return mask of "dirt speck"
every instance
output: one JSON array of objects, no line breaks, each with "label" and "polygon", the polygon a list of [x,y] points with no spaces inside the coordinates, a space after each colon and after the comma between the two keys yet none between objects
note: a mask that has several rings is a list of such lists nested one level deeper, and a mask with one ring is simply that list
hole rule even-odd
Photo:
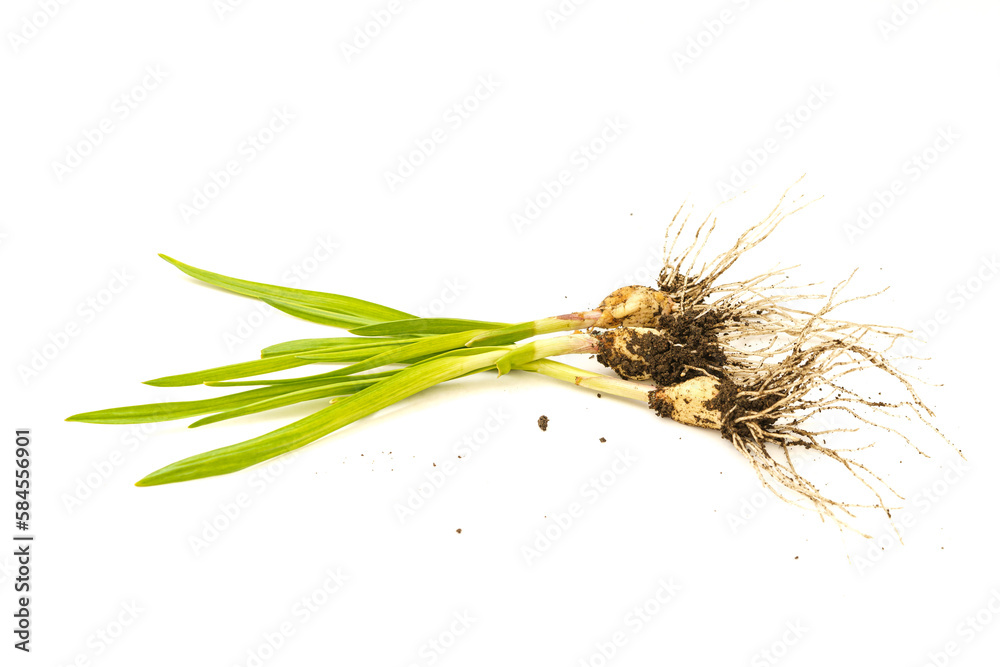
[{"label": "dirt speck", "polygon": [[543,432],[547,430],[549,419],[547,416],[543,415],[538,418],[537,422],[538,426]]}]

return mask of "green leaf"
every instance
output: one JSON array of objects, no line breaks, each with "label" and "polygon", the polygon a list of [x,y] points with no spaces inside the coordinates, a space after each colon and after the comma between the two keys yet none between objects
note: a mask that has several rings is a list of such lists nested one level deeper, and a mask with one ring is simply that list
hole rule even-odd
[{"label": "green leaf", "polygon": [[162,258],[187,274],[202,281],[242,295],[265,299],[282,299],[299,303],[312,308],[321,309],[329,314],[339,314],[371,323],[411,318],[415,316],[404,312],[360,299],[331,293],[283,287],[238,279],[207,271],[186,264],[160,253]]},{"label": "green leaf", "polygon": [[341,350],[327,351],[321,349],[314,352],[306,352],[296,355],[302,359],[307,359],[311,362],[339,363],[364,361],[398,348],[402,345],[392,346],[393,347],[382,346],[359,348],[350,348]]},{"label": "green leaf", "polygon": [[[474,330],[470,332],[460,332],[431,336],[375,355],[365,360],[337,370],[331,373],[339,375],[348,375],[390,364],[410,362],[442,352],[463,347],[465,342],[478,331]],[[300,355],[300,358],[314,362],[329,361],[329,355],[321,352]]]},{"label": "green leaf", "polygon": [[505,351],[497,350],[474,355],[439,358],[401,371],[357,393],[324,408],[311,415],[261,436],[236,444],[189,457],[160,469],[137,482],[137,486],[150,486],[190,480],[234,472],[304,446],[338,429],[441,382],[491,367]]},{"label": "green leaf", "polygon": [[[330,396],[357,391],[397,372],[391,371],[357,376],[329,377],[325,374],[271,381],[261,388],[201,400],[155,403],[114,408],[72,415],[66,421],[108,424],[128,424],[167,421],[239,408],[269,399],[320,386],[330,388]],[[253,385],[263,383],[251,382],[228,382],[209,383],[213,386],[227,387]],[[343,390],[333,388],[339,384]]]},{"label": "green leaf", "polygon": [[386,338],[387,339],[374,338],[340,337],[342,338],[320,338],[295,340],[277,344],[264,348],[261,352],[262,357],[278,356],[288,354],[295,354],[322,349],[344,349],[399,345],[403,343],[413,342],[408,339]]},{"label": "green leaf", "polygon": [[[187,386],[204,383],[235,379],[265,374],[320,362],[343,362],[364,361],[383,355],[383,350],[390,346],[377,345],[365,348],[351,348],[326,352],[322,350],[304,355],[287,354],[267,357],[263,359],[244,362],[208,369],[154,379],[144,383],[152,386],[165,387]],[[367,368],[374,368],[384,364],[378,363]],[[344,375],[348,373],[338,372],[337,375]],[[406,347],[406,343],[401,344]]]},{"label": "green leaf", "polygon": [[315,362],[292,355],[284,355],[234,364],[193,372],[154,379],[143,383],[151,386],[166,387],[188,386],[211,381],[227,380],[252,376],[308,365]]},{"label": "green leaf", "polygon": [[361,379],[306,388],[281,394],[205,417],[189,425],[189,429],[237,417],[261,412],[310,400],[351,394],[379,382],[380,378]]},{"label": "green leaf", "polygon": [[328,326],[347,329],[370,323],[370,319],[352,315],[335,313],[323,308],[297,301],[272,297],[260,297],[261,301],[287,314],[312,322]]},{"label": "green leaf", "polygon": [[206,386],[221,387],[248,386],[262,386],[297,384],[309,381],[331,382],[340,381],[344,382],[351,381],[357,378],[365,378],[388,377],[399,372],[399,368],[385,371],[352,376],[334,375],[330,372],[296,378],[268,379],[258,379],[242,381],[214,381],[206,382]]},{"label": "green leaf", "polygon": [[470,347],[484,345],[504,345],[513,343],[536,334],[536,324],[532,321],[512,325],[508,325],[489,331],[485,331],[478,334],[469,340],[466,345]]},{"label": "green leaf", "polygon": [[367,325],[351,329],[350,333],[360,336],[379,336],[409,334],[436,334],[468,331],[476,329],[495,329],[508,326],[504,323],[459,319],[433,318],[412,318],[400,320]]},{"label": "green leaf", "polygon": [[294,387],[277,386],[261,388],[203,400],[158,403],[129,406],[82,413],[70,417],[65,421],[71,421],[101,424],[131,424],[170,421],[239,407],[245,405],[252,404],[273,396],[293,391]]}]

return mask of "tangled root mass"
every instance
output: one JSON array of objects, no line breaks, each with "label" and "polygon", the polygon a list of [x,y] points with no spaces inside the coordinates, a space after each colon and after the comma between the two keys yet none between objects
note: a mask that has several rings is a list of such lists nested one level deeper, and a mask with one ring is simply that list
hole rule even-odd
[{"label": "tangled root mass", "polygon": [[[723,282],[723,275],[743,254],[766,239],[783,219],[806,204],[785,211],[787,191],[769,215],[743,233],[731,248],[698,267],[697,260],[716,225],[712,214],[696,227],[691,245],[678,251],[676,245],[691,214],[681,220],[676,234],[671,234],[681,210],[667,229],[667,259],[657,285],[673,302],[671,310],[658,319],[657,332],[617,330],[601,333],[598,359],[625,377],[650,377],[659,387],[670,387],[703,375],[716,379],[707,385],[713,395],[703,404],[711,413],[697,418],[716,421],[721,432],[752,465],[762,484],[788,503],[815,511],[845,527],[855,508],[877,508],[889,515],[891,508],[883,496],[902,498],[856,457],[859,449],[838,449],[826,446],[826,437],[867,426],[899,437],[923,454],[893,423],[898,419],[920,422],[939,433],[928,421],[934,415],[916,393],[909,377],[891,363],[889,354],[893,344],[910,333],[899,328],[843,321],[830,316],[833,311],[847,303],[877,295],[841,298],[851,276],[825,294],[802,293],[803,288],[784,285],[786,269],[774,270],[739,282]],[[791,453],[798,447],[849,472],[868,492],[868,502],[855,503],[832,499],[799,471]],[[880,373],[902,391],[902,397],[894,401],[872,399],[850,383],[861,372]],[[662,391],[651,392],[650,406],[663,416],[673,416],[676,408]]]}]

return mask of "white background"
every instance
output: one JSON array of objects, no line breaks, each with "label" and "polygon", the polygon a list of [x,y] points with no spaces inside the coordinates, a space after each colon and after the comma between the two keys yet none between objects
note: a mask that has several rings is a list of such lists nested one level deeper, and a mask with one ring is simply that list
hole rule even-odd
[{"label": "white background", "polygon": [[[998,6],[987,2],[700,3],[589,2],[555,22],[556,3],[402,2],[392,20],[354,54],[344,50],[388,2],[246,2],[220,13],[221,3],[54,3],[47,19],[39,2],[15,0],[3,8],[0,255],[6,303],[2,534],[13,533],[12,431],[33,429],[33,653],[12,649],[13,558],[2,548],[4,664],[54,665],[606,664],[981,665],[1000,651],[995,404],[996,249]],[[614,286],[649,281],[659,265],[665,224],[685,199],[703,216],[728,196],[725,183],[751,191],[720,210],[712,251],[720,250],[805,172],[795,195],[823,198],[792,218],[734,269],[734,279],[777,264],[800,264],[799,281],[837,281],[859,266],[855,291],[892,287],[875,301],[855,305],[852,317],[914,328],[927,340],[912,370],[936,385],[920,387],[943,429],[969,459],[954,473],[955,452],[924,432],[925,460],[893,438],[879,438],[879,469],[908,500],[904,547],[876,515],[867,542],[763,494],[749,466],[717,435],[658,420],[642,407],[527,375],[477,376],[418,396],[306,448],[292,461],[200,482],[143,489],[131,485],[144,474],[182,457],[249,438],[314,410],[316,403],[190,431],[179,421],[146,430],[62,422],[71,413],[120,405],[211,396],[209,388],[156,389],[138,383],[154,377],[254,358],[260,348],[282,340],[329,335],[328,329],[279,314],[260,322],[255,302],[199,285],[156,257],[159,251],[223,274],[358,296],[422,314],[515,321],[592,307]],[[445,461],[455,461],[455,474],[405,523],[393,508]],[[522,549],[575,501],[584,514],[530,564]],[[592,504],[580,488],[626,451],[636,461]],[[385,179],[439,128],[445,141],[394,189]],[[526,226],[513,221],[563,169],[573,181]],[[182,213],[231,159],[241,170],[195,216]],[[245,142],[268,125],[276,109],[295,117],[250,159]],[[470,436],[484,441],[479,451],[459,461],[454,447]],[[599,648],[620,632],[626,641],[606,663]],[[328,596],[322,586],[338,568],[348,581]],[[665,605],[654,601],[663,580],[679,588]],[[503,414],[502,426],[483,440],[490,414]],[[629,613],[646,602],[655,612],[639,623]],[[248,501],[233,520],[224,516],[242,493]],[[264,637],[292,629],[274,652]],[[545,434],[534,423],[543,412],[552,420]],[[613,143],[595,141],[609,122]],[[306,614],[301,598],[325,601]],[[877,213],[861,229],[859,208]],[[578,150],[594,141],[592,160]]]}]

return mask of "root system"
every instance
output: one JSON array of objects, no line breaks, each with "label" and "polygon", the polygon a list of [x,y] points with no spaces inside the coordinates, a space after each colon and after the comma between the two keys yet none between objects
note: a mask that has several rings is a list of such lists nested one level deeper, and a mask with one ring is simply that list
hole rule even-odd
[{"label": "root system", "polygon": [[[678,211],[667,232],[666,261],[657,284],[672,304],[652,329],[619,328],[598,334],[598,359],[626,379],[652,379],[658,387],[649,393],[649,406],[659,415],[685,423],[719,430],[750,463],[763,485],[787,502],[816,512],[845,526],[857,507],[877,508],[891,516],[892,503],[902,498],[858,458],[860,448],[840,449],[825,445],[828,436],[867,426],[896,437],[923,453],[897,425],[916,420],[941,435],[929,422],[934,413],[917,395],[910,377],[892,365],[891,347],[910,333],[900,328],[843,321],[831,314],[845,304],[877,295],[843,297],[853,274],[823,295],[802,291],[813,286],[788,287],[784,282],[788,267],[734,282],[723,281],[728,271],[739,258],[765,240],[786,217],[806,204],[787,207],[787,191],[769,215],[743,233],[729,249],[701,265],[697,262],[716,225],[712,214],[694,228],[693,241],[678,251],[678,241],[690,220]],[[800,472],[791,453],[797,448],[850,473],[867,492],[867,502],[851,502],[833,498]],[[894,402],[871,396],[878,381],[853,381],[879,373],[902,393]]]}]

